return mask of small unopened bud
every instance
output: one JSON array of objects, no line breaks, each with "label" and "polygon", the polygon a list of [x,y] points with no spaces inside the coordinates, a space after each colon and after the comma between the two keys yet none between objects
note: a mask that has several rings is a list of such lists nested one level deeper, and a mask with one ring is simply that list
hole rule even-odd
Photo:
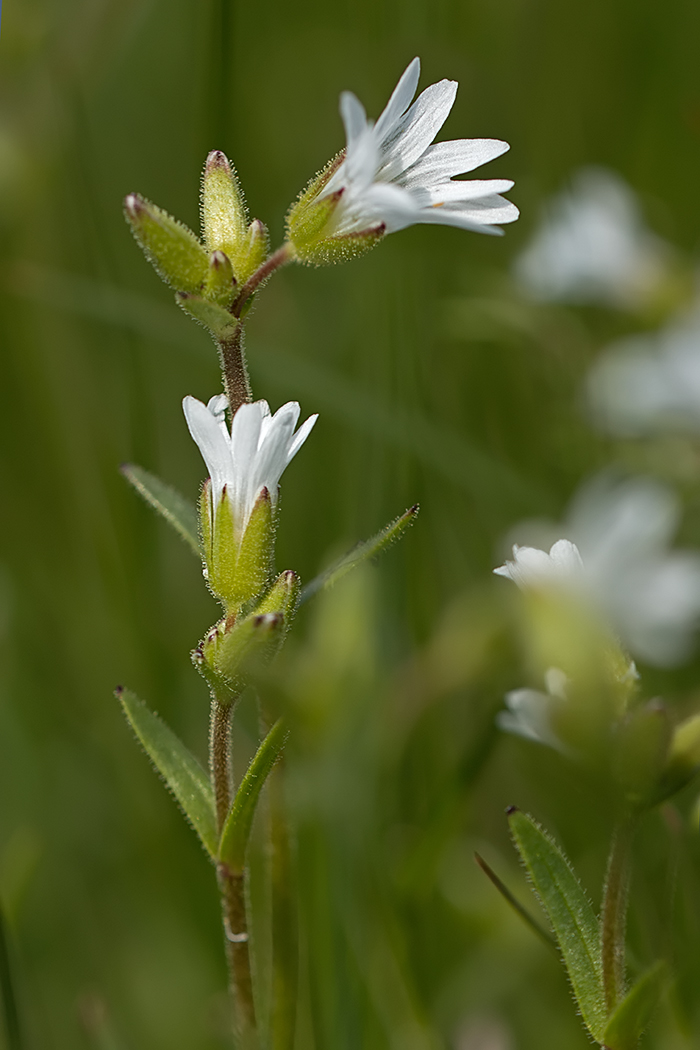
[{"label": "small unopened bud", "polygon": [[231,263],[227,255],[222,250],[218,249],[211,253],[209,261],[209,267],[205,290],[205,297],[223,307],[229,306],[233,300],[236,282]]},{"label": "small unopened bud", "polygon": [[285,618],[283,612],[269,612],[260,614],[255,613],[235,622],[218,635],[215,646],[207,656],[215,673],[219,676],[231,682],[254,673],[257,668],[263,665],[274,655],[284,634],[285,628]]},{"label": "small unopened bud", "polygon": [[668,754],[671,741],[671,728],[666,707],[660,700],[654,700],[632,711],[620,725],[616,746],[616,770],[618,778],[630,800],[636,803],[647,802],[654,799]]},{"label": "small unopened bud", "polygon": [[209,264],[207,253],[193,232],[162,209],[137,194],[131,194],[125,198],[124,206],[125,216],[136,238],[147,257],[163,280],[176,290],[194,293],[201,292],[207,279]]},{"label": "small unopened bud", "polygon": [[269,250],[269,242],[266,228],[258,219],[249,224],[246,203],[235,170],[222,151],[212,151],[207,158],[202,180],[202,222],[205,244],[210,252],[222,251],[229,258],[237,284],[243,284],[258,268],[264,260]]}]

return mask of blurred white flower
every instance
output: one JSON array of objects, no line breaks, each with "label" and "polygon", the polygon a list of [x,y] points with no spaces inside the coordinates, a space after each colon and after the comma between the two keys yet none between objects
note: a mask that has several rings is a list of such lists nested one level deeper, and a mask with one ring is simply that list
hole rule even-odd
[{"label": "blurred white flower", "polygon": [[514,690],[507,693],[505,699],[507,710],[497,714],[497,724],[503,730],[552,747],[563,752],[566,750],[552,727],[551,714],[553,706],[566,702],[567,675],[560,669],[552,666],[544,675],[546,692],[525,688]]},{"label": "blurred white flower", "polygon": [[668,549],[678,525],[680,514],[677,498],[665,485],[644,477],[620,481],[603,474],[584,487],[575,499],[563,530],[577,542],[561,540],[547,553],[529,548],[514,548],[514,561],[493,571],[511,578],[525,589],[557,583],[590,604],[606,619],[629,651],[653,665],[675,666],[690,654],[695,629],[700,623],[700,553]]},{"label": "blurred white flower", "polygon": [[377,122],[373,123],[354,94],[345,91],[341,96],[340,108],[348,140],[343,160],[324,187],[320,199],[339,193],[339,199],[323,235],[336,237],[364,233],[382,227],[388,234],[416,223],[438,223],[486,233],[502,233],[494,224],[511,222],[518,218],[518,208],[498,195],[514,185],[510,180],[482,180],[454,181],[453,176],[467,173],[510,149],[506,142],[490,139],[463,139],[431,144],[447,118],[455,99],[458,83],[446,79],[430,86],[412,103],[421,70],[418,57],[409,64]]},{"label": "blurred white flower", "polygon": [[603,429],[625,436],[636,436],[665,430],[699,432],[700,428],[700,309],[696,309],[677,317],[658,332],[625,338],[614,343],[605,350],[592,368],[588,381],[588,397],[595,420]]},{"label": "blurred white flower", "polygon": [[535,588],[540,585],[549,585],[561,583],[566,587],[576,583],[582,573],[583,565],[580,554],[575,544],[566,539],[561,539],[552,545],[549,552],[530,547],[513,545],[513,561],[508,561],[503,565],[493,570],[495,574],[507,577],[524,589]]},{"label": "blurred white flower", "polygon": [[670,251],[669,246],[645,227],[635,194],[619,176],[605,168],[584,168],[574,175],[570,190],[564,191],[552,200],[530,244],[515,262],[516,277],[526,291],[534,298],[551,301],[594,302],[623,307],[635,306],[644,300],[663,278]]},{"label": "blurred white flower", "polygon": [[183,409],[191,435],[200,449],[211,478],[211,495],[212,507],[215,515],[225,489],[232,510],[235,538],[239,541],[245,531],[252,511],[261,492],[266,489],[274,508],[278,495],[278,486],[281,475],[308,436],[317,418],[314,414],[294,433],[300,410],[298,402],[288,402],[271,417],[268,403],[263,400],[240,406],[233,419],[229,434],[225,419],[227,400],[223,394],[210,399],[207,406],[190,395],[183,400]]}]

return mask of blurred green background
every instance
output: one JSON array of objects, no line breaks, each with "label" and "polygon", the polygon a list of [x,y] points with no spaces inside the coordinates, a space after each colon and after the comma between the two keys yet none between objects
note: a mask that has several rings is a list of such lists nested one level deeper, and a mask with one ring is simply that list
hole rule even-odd
[{"label": "blurred green background", "polygon": [[[689,255],[700,234],[700,82],[697,59],[700,7],[686,0],[501,0],[358,0],[338,5],[214,0],[5,0],[0,41],[0,316],[2,335],[0,638],[0,895],[7,914],[28,1046],[51,1050],[92,1046],[176,1050],[225,1047],[224,969],[215,887],[206,859],[124,724],[111,690],[128,683],[203,755],[208,701],[187,654],[218,614],[189,552],[140,502],[117,472],[120,462],[136,461],[195,498],[203,470],[179,407],[185,393],[206,399],[220,389],[216,358],[205,333],[181,314],[138,250],[120,214],[123,195],[137,190],[196,228],[200,171],[208,149],[222,148],[236,164],[251,208],[280,240],[285,209],[306,181],[344,143],[337,94],[350,87],[376,117],[410,58],[421,54],[423,86],[446,76],[460,81],[459,97],[441,137],[499,137],[512,146],[483,176],[513,178],[522,219],[499,240],[431,226],[405,230],[348,267],[276,275],[247,326],[254,395],[321,413],[316,431],[284,478],[277,562],[310,578],[325,562],[417,501],[423,507],[416,526],[377,570],[336,591],[321,616],[305,609],[284,665],[300,728],[289,761],[290,804],[296,835],[302,936],[300,1049],[582,1050],[587,1044],[557,961],[517,922],[472,862],[474,847],[485,853],[522,897],[527,892],[507,838],[503,809],[510,802],[529,808],[559,835],[596,899],[604,867],[610,816],[602,793],[553,754],[496,734],[492,722],[505,690],[525,683],[508,627],[508,598],[489,570],[503,558],[502,535],[522,517],[559,516],[582,477],[622,454],[591,432],[580,409],[580,383],[600,344],[637,324],[624,314],[529,305],[513,290],[509,266],[535,227],[541,203],[582,163],[608,164],[638,190],[650,226]],[[648,1044],[666,1050],[699,1045],[700,852],[691,791],[672,812],[647,820],[637,845],[643,868],[633,891],[632,950],[639,965],[672,950],[679,970]],[[697,669],[650,676],[651,687],[687,705]],[[700,542],[700,492],[687,482],[686,542]],[[251,748],[255,713],[243,709],[237,734],[242,755]]]}]

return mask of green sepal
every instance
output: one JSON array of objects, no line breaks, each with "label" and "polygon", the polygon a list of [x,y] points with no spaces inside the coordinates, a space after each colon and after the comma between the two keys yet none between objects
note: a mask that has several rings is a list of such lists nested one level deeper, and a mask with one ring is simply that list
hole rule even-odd
[{"label": "green sepal", "polygon": [[258,800],[267,778],[283,749],[289,732],[281,718],[272,727],[260,745],[239,787],[223,828],[219,845],[218,858],[235,874],[244,870],[246,849]]},{"label": "green sepal", "polygon": [[215,857],[218,844],[216,817],[213,792],[209,778],[201,765],[170,728],[129,690],[119,688],[115,693],[136,736],[177,801],[185,816],[196,832],[210,856]]},{"label": "green sepal", "polygon": [[220,305],[199,296],[179,291],[176,297],[177,303],[184,311],[209,330],[214,337],[220,340],[233,338],[240,321]]},{"label": "green sepal", "polygon": [[551,923],[584,1022],[595,1039],[600,1043],[605,1028],[606,1013],[600,946],[600,929],[598,920],[568,860],[555,842],[531,817],[514,808],[509,814],[509,823],[515,844],[531,880],[534,889]]},{"label": "green sepal", "polygon": [[302,208],[298,205],[290,212],[287,221],[287,233],[289,241],[293,244],[297,255],[300,259],[305,259],[307,251],[313,251],[323,234],[324,229],[331,219],[342,196],[342,189],[325,197],[311,201]]},{"label": "green sepal", "polygon": [[261,593],[268,584],[272,568],[273,542],[274,535],[272,502],[267,488],[263,488],[259,494],[240,542],[235,565],[234,588],[234,602],[244,602]]},{"label": "green sepal", "polygon": [[236,282],[231,263],[227,255],[222,250],[216,250],[210,254],[208,275],[204,291],[205,299],[225,308],[231,305],[235,294]]},{"label": "green sepal", "polygon": [[322,212],[316,210],[317,200],[333,174],[338,168],[345,158],[344,149],[328,162],[321,171],[312,178],[289,209],[285,220],[288,238],[293,244],[298,240],[303,243],[308,240],[309,236],[317,236],[333,209],[335,205],[331,205],[331,211],[323,220],[319,226],[316,216],[322,216]]},{"label": "green sepal", "polygon": [[301,591],[300,602],[304,603],[321,590],[331,587],[350,571],[362,563],[379,555],[400,538],[415,519],[419,510],[417,503],[369,539],[358,544],[307,584]]},{"label": "green sepal", "polygon": [[635,1050],[657,1004],[662,988],[667,968],[664,961],[659,961],[647,970],[630,989],[611,1015],[605,1027],[602,1038],[602,1042],[608,1050]]},{"label": "green sepal", "polygon": [[202,550],[197,533],[197,513],[194,505],[172,487],[144,469],[134,464],[125,464],[120,467],[121,472],[146,502],[158,512],[167,521],[198,556],[202,557]]},{"label": "green sepal", "polygon": [[202,289],[207,278],[209,259],[206,251],[194,233],[159,207],[137,194],[129,194],[124,203],[125,216],[136,238],[147,257],[163,280],[177,290],[196,294]]},{"label": "green sepal", "polygon": [[384,223],[356,234],[346,234],[321,238],[314,245],[309,245],[300,252],[294,245],[297,259],[302,262],[317,266],[333,265],[347,262],[364,254],[376,246],[383,238],[385,234],[385,228]]},{"label": "green sepal", "polygon": [[271,500],[266,488],[262,489],[252,511],[243,536],[237,537],[233,512],[225,486],[212,523],[211,488],[208,481],[203,488],[200,500],[200,514],[207,579],[211,590],[226,606],[229,613],[238,611],[242,605],[259,595],[267,587],[271,573],[274,533]]}]

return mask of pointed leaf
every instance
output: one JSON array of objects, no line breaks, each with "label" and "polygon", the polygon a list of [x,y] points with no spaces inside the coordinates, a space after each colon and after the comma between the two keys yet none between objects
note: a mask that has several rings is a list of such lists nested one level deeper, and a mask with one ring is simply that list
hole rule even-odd
[{"label": "pointed leaf", "polygon": [[533,886],[554,930],[583,1020],[596,1040],[600,1041],[605,1027],[606,1017],[600,950],[600,932],[598,920],[570,864],[558,846],[532,818],[515,808],[509,815],[509,823],[515,843],[531,879]]},{"label": "pointed leaf", "polygon": [[233,872],[242,872],[245,861],[245,854],[254,815],[259,796],[267,778],[282,750],[287,739],[288,729],[281,718],[272,727],[260,745],[239,787],[222,832],[219,848],[219,859],[228,865]]},{"label": "pointed leaf", "polygon": [[302,603],[314,596],[319,591],[332,586],[341,579],[344,575],[363,562],[375,557],[384,551],[400,537],[416,518],[419,508],[417,504],[410,508],[368,540],[358,544],[316,577],[302,589],[300,601]]},{"label": "pointed leaf", "polygon": [[656,1006],[662,987],[666,971],[666,963],[659,961],[644,973],[626,994],[611,1016],[605,1028],[603,1041],[608,1050],[635,1050]]},{"label": "pointed leaf", "polygon": [[116,693],[134,732],[174,796],[187,819],[197,833],[209,854],[215,857],[218,840],[213,792],[208,775],[197,760],[168,726],[130,691],[119,688]]},{"label": "pointed leaf", "polygon": [[146,470],[133,464],[126,464],[121,467],[122,473],[149,505],[161,514],[198,556],[202,555],[201,546],[198,539],[197,512],[195,506],[173,488]]}]

